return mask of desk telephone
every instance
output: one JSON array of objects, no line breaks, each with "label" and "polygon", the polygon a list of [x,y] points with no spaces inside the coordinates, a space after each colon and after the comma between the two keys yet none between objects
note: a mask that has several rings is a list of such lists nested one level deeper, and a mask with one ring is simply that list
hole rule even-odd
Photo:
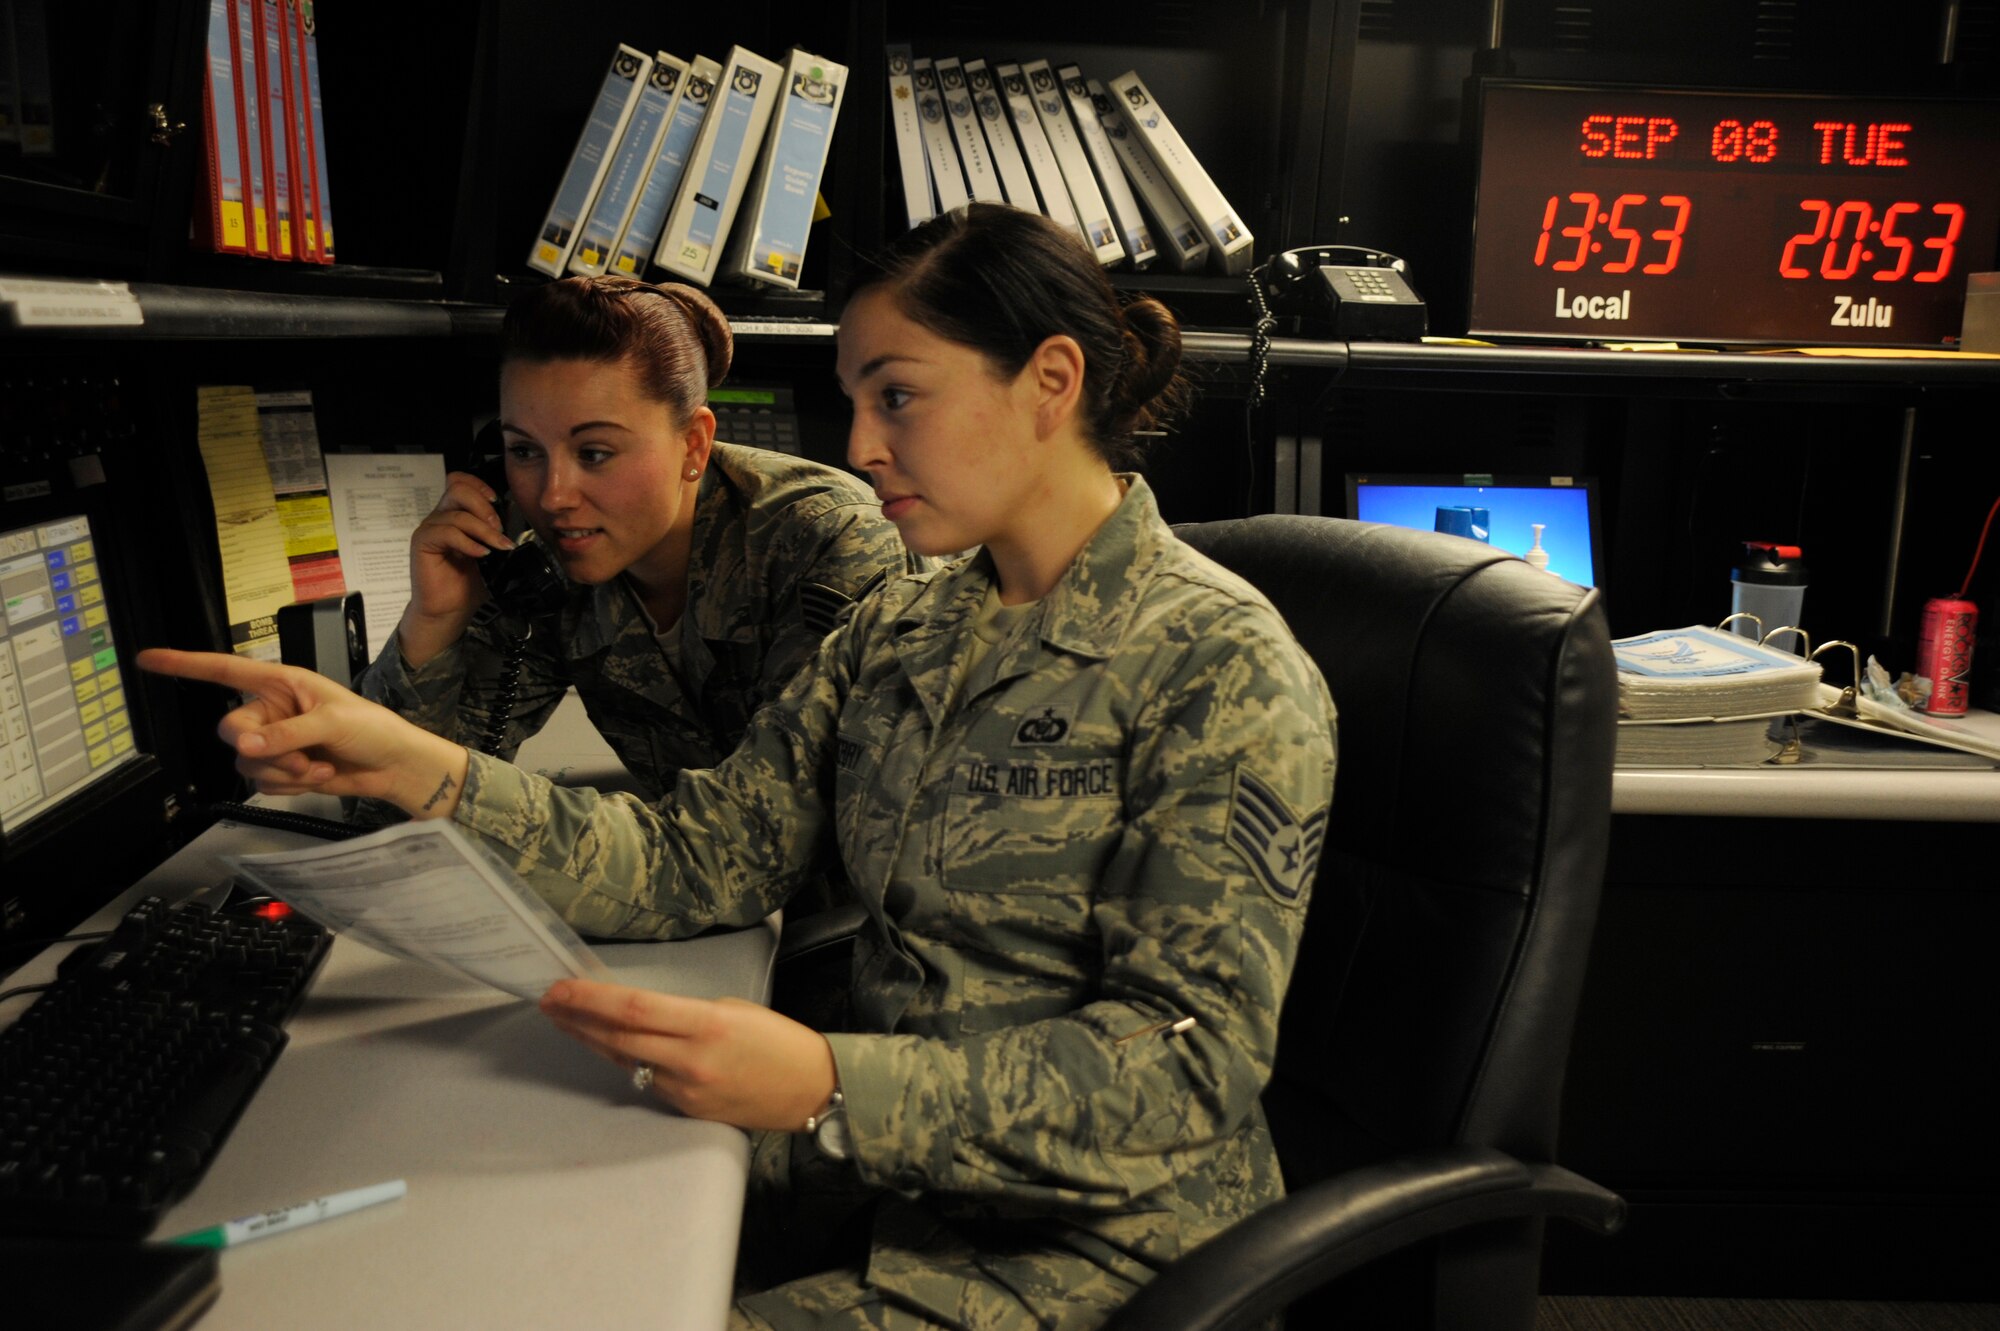
[{"label": "desk telephone", "polygon": [[518,687],[535,618],[556,612],[567,599],[568,583],[553,555],[542,545],[533,529],[508,520],[512,510],[508,502],[504,445],[499,424],[494,420],[482,428],[475,442],[473,474],[493,489],[504,527],[515,542],[513,550],[493,550],[476,562],[491,599],[478,613],[481,622],[512,615],[511,638],[492,696],[485,699],[486,723],[480,737],[479,749],[489,755],[499,753],[518,700]]},{"label": "desk telephone", "polygon": [[[476,563],[497,611],[512,611],[528,618],[553,612],[563,604],[569,586],[558,564],[530,526],[506,532],[516,543],[512,550],[494,550]],[[506,523],[509,515],[504,445],[498,421],[483,426],[475,442],[473,474],[494,490],[504,526],[519,526]]]},{"label": "desk telephone", "polygon": [[1357,245],[1304,246],[1275,255],[1252,274],[1253,284],[1282,331],[1296,335],[1354,341],[1379,340],[1416,340],[1427,331],[1427,308],[1406,279],[1403,259]]}]

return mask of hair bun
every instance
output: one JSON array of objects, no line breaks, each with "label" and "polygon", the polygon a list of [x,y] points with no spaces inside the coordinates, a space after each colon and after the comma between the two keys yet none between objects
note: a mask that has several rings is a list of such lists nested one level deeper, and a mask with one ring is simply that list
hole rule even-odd
[{"label": "hair bun", "polygon": [[1125,356],[1115,383],[1109,388],[1109,407],[1121,434],[1157,426],[1178,416],[1187,404],[1188,388],[1179,373],[1183,350],[1179,321],[1159,300],[1149,296],[1139,296],[1123,307]]},{"label": "hair bun", "polygon": [[710,297],[692,286],[676,283],[661,283],[655,289],[683,310],[702,344],[707,364],[707,387],[712,389],[720,384],[728,373],[733,361],[733,333],[727,318]]}]

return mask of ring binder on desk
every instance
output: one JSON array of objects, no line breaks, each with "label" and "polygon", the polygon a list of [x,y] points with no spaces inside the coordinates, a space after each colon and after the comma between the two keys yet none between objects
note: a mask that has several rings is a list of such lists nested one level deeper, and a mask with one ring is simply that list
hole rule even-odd
[{"label": "ring binder on desk", "polygon": [[[1620,712],[1616,758],[1619,767],[1753,767],[1765,765],[1871,769],[2000,767],[2000,719],[1984,713],[1947,721],[1917,713],[1894,698],[1885,673],[1871,660],[1864,671],[1860,648],[1846,640],[1831,640],[1814,649],[1805,629],[1787,625],[1766,632],[1755,616],[1735,615],[1756,622],[1757,639],[1729,632],[1727,620],[1715,627],[1695,626],[1613,641],[1619,676]],[[1854,683],[1838,688],[1821,680],[1820,658],[1843,649],[1852,656]],[[1778,648],[1772,641],[1795,635],[1805,644],[1803,657]]]},{"label": "ring binder on desk", "polygon": [[1755,766],[1780,755],[1780,743],[1769,735],[1773,719],[1813,709],[1819,702],[1820,667],[1815,663],[1727,631],[1726,627],[1692,626],[1613,641],[1613,654],[1618,667],[1620,714],[1616,761],[1620,766]]}]

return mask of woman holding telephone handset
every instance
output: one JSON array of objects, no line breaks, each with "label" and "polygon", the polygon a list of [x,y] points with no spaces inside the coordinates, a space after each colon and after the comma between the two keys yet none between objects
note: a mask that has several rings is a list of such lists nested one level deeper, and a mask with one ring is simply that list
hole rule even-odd
[{"label": "woman holding telephone handset", "polygon": [[867,913],[849,985],[852,1026],[822,1033],[760,1007],[565,979],[541,1003],[561,1028],[631,1072],[635,1089],[756,1134],[732,1328],[1093,1328],[1165,1264],[1283,1192],[1258,1096],[1268,1076],[1333,784],[1333,709],[1323,680],[1264,597],[1175,538],[1138,474],[1136,441],[1176,406],[1180,335],[1171,313],[1147,297],[1123,306],[1089,250],[1040,214],[976,203],[913,229],[864,274],[839,323],[837,373],[855,408],[848,452],[915,553],[977,552],[943,569],[893,580],[864,597],[719,767],[688,772],[656,803],[558,786],[420,731],[307,672],[226,657],[146,652],[143,667],[228,684],[257,695],[222,724],[242,771],[266,790],[376,794],[418,816],[455,818],[585,934],[655,939],[758,918],[786,901],[810,865],[836,854]]},{"label": "woman holding telephone handset", "polygon": [[541,728],[571,685],[648,802],[662,797],[682,767],[711,767],[734,749],[755,709],[777,695],[846,606],[877,578],[904,570],[906,551],[866,488],[846,473],[790,456],[718,442],[707,396],[730,370],[733,342],[728,322],[709,298],[692,287],[609,277],[564,279],[529,291],[511,305],[503,323],[498,431],[509,499],[562,572],[550,604],[492,606],[480,569],[511,551],[500,492],[478,476],[458,471],[411,539],[412,593],[395,635],[355,684],[360,693],[434,733],[507,759]]}]

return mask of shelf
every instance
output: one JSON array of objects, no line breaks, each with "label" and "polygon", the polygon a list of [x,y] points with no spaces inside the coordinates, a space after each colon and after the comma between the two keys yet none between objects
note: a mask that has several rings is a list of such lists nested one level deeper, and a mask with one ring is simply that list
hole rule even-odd
[{"label": "shelf", "polygon": [[1815,356],[1769,352],[1631,351],[1592,347],[1438,345],[1434,344],[1358,342],[1347,345],[1347,381],[1397,380],[1407,387],[1411,378],[1451,376],[1468,381],[1451,387],[1489,387],[1520,391],[1549,391],[1548,378],[1568,378],[1565,389],[1615,394],[1629,391],[1637,384],[1649,384],[1655,392],[1673,386],[1731,396],[1773,395],[1797,390],[1818,398],[1847,391],[1901,390],[1911,388],[2000,389],[2000,359],[1875,356]]}]

